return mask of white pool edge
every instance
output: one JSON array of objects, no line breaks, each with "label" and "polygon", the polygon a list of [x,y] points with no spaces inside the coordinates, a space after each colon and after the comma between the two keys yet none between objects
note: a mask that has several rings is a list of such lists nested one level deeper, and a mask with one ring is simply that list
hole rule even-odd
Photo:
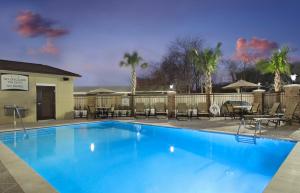
[{"label": "white pool edge", "polygon": [[[0,159],[4,165],[23,190],[26,193],[52,193],[57,192],[51,185],[29,166],[13,152],[10,149],[0,142]],[[268,184],[263,193],[295,193],[300,190],[300,144],[297,142],[294,147],[271,180]],[[93,123],[102,121],[93,121],[91,122],[87,122],[71,123],[52,125],[47,127],[63,126],[72,124]],[[141,122],[135,121],[123,121],[123,120],[119,122],[136,123],[142,124]],[[163,126],[167,126],[167,125],[154,124],[142,123],[146,125]],[[29,129],[47,128],[41,126],[39,127],[33,127]],[[231,132],[217,132],[220,133],[227,133],[232,134]],[[168,127],[179,128],[174,126],[168,126]],[[8,132],[4,130],[0,132]],[[17,129],[13,131],[21,130]],[[11,132],[12,130],[8,130]]]},{"label": "white pool edge", "polygon": [[0,142],[0,158],[1,162],[25,193],[57,193],[57,191],[43,178],[21,159],[13,152],[10,149]]}]

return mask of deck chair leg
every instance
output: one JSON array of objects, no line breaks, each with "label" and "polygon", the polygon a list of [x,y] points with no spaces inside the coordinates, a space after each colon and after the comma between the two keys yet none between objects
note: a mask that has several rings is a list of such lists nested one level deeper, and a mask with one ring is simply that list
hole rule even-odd
[{"label": "deck chair leg", "polygon": [[277,129],[278,125],[280,124],[280,120],[276,121],[275,125],[275,129]]},{"label": "deck chair leg", "polygon": [[258,130],[260,135],[261,135],[261,121],[259,120],[257,120],[255,126],[256,124],[255,129],[255,135],[257,130]]}]

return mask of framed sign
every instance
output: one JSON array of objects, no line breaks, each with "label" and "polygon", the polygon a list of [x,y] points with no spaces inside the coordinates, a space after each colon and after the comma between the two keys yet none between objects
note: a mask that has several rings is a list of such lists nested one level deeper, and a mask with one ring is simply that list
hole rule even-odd
[{"label": "framed sign", "polygon": [[1,90],[15,90],[28,91],[29,87],[28,84],[29,86],[28,76],[24,75],[10,74],[1,74]]},{"label": "framed sign", "polygon": [[129,99],[130,98],[122,98],[122,106],[129,106],[129,101],[130,103]]}]

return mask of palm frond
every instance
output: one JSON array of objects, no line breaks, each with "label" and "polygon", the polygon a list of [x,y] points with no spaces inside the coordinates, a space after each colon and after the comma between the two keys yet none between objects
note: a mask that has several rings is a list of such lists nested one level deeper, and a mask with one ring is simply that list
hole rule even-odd
[{"label": "palm frond", "polygon": [[142,69],[144,69],[148,67],[148,63],[143,63],[140,65]]},{"label": "palm frond", "polygon": [[264,74],[273,73],[275,72],[275,68],[270,61],[266,60],[261,60],[257,62],[256,65],[256,69],[260,71],[260,72]]},{"label": "palm frond", "polygon": [[127,63],[124,61],[120,61],[119,66],[121,67],[126,66]]}]

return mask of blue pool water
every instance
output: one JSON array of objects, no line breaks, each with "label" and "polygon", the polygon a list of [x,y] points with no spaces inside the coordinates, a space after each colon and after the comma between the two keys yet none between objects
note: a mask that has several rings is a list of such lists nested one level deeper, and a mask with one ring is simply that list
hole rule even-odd
[{"label": "blue pool water", "polygon": [[103,122],[71,125],[29,130],[28,137],[24,139],[23,131],[0,133],[0,140],[60,192],[65,193],[202,193],[261,193],[264,189],[294,146],[295,142],[260,138],[255,139],[247,137],[225,134],[155,126],[143,125],[111,121]]}]

